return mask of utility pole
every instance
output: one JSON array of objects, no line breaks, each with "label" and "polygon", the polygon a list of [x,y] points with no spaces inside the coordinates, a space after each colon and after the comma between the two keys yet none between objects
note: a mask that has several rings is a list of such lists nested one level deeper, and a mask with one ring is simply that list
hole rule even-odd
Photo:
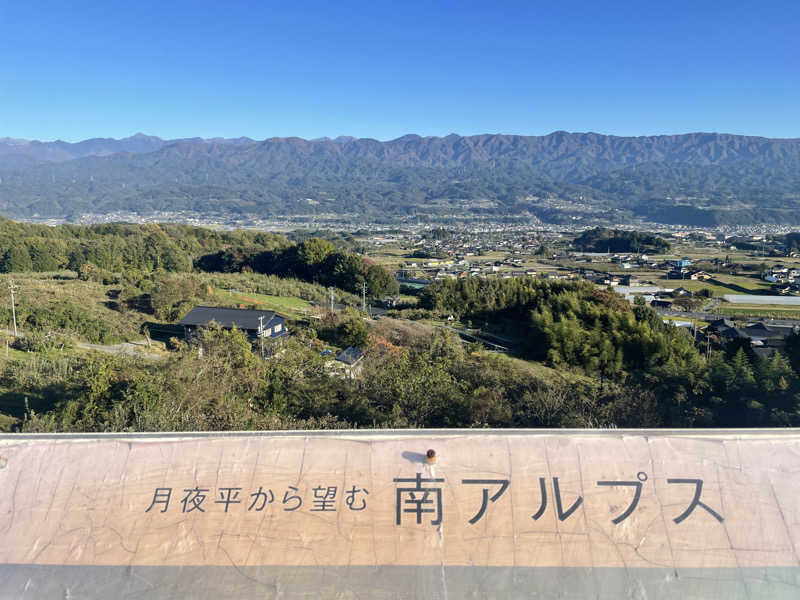
[{"label": "utility pole", "polygon": [[365,281],[362,284],[362,311],[366,313],[366,289],[367,285]]},{"label": "utility pole", "polygon": [[260,345],[260,357],[264,360],[264,328],[263,321],[264,317],[262,314],[259,318],[259,323],[258,334]]},{"label": "utility pole", "polygon": [[15,337],[18,335],[15,308],[14,292],[19,288],[13,282],[10,278],[8,288],[10,292],[11,298],[12,315],[14,332]]},{"label": "utility pole", "polygon": [[331,285],[329,288],[330,296],[330,308],[331,312],[334,312],[334,289]]}]

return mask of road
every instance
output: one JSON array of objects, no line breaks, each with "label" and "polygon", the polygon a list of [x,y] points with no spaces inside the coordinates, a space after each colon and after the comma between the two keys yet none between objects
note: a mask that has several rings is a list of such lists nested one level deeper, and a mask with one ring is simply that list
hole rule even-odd
[{"label": "road", "polygon": [[505,338],[501,338],[493,334],[490,334],[479,331],[472,332],[464,329],[461,329],[446,325],[441,325],[441,327],[452,331],[464,338],[482,343],[493,350],[501,352],[508,352],[509,348],[496,343],[488,339],[491,337],[505,342]]}]

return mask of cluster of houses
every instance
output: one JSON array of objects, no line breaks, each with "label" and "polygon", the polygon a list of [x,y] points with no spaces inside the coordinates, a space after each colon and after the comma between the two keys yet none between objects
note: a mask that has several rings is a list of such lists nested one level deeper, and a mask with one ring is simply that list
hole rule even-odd
[{"label": "cluster of houses", "polygon": [[784,294],[795,292],[800,292],[800,269],[796,268],[790,268],[783,265],[775,265],[766,271],[763,276],[764,280],[773,284],[777,291]]},{"label": "cluster of houses", "polygon": [[787,337],[794,333],[800,333],[800,325],[786,325],[766,324],[762,322],[753,323],[742,327],[737,327],[733,321],[726,319],[720,319],[710,323],[703,332],[709,341],[721,346],[737,339],[743,339],[749,342],[754,353],[760,358],[770,357],[776,350],[783,348]]},{"label": "cluster of houses", "polygon": [[692,268],[692,261],[687,257],[667,262],[671,268],[667,273],[667,279],[694,280],[701,280],[705,281],[713,278],[712,275],[704,271]]},{"label": "cluster of houses", "polygon": [[430,253],[454,256],[470,257],[484,255],[491,252],[501,252],[520,255],[532,255],[538,250],[542,242],[540,238],[557,239],[563,236],[549,232],[540,232],[536,235],[527,228],[502,226],[480,231],[460,231],[450,230],[447,239],[430,239],[422,235],[417,238],[414,245],[419,248]]},{"label": "cluster of houses", "polygon": [[[422,263],[411,262],[403,269],[396,271],[396,277],[400,283],[429,283],[435,281],[473,277],[497,276],[503,278],[535,276],[539,273],[534,269],[524,267],[523,259],[510,257],[503,260],[472,262],[466,259],[438,260],[426,261]],[[424,277],[413,277],[421,271]]]}]

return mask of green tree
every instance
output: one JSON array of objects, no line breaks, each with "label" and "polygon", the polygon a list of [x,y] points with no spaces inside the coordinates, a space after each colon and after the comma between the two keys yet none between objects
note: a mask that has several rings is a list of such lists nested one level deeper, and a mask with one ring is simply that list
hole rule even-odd
[{"label": "green tree", "polygon": [[354,316],[341,323],[337,328],[337,337],[340,346],[346,347],[351,346],[359,348],[363,348],[366,344],[368,338],[369,332],[368,326],[362,318]]},{"label": "green tree", "polygon": [[365,279],[366,266],[363,260],[360,256],[354,254],[341,252],[335,252],[328,255],[323,264],[323,270],[327,275],[322,282],[329,284],[354,293],[359,293],[361,286]]},{"label": "green tree", "polygon": [[312,238],[298,244],[297,251],[297,257],[301,267],[306,272],[302,274],[302,278],[309,278],[318,271],[319,268],[328,256],[335,251],[335,246],[327,240],[320,238]]},{"label": "green tree", "polygon": [[27,246],[23,245],[12,245],[5,253],[0,263],[0,271],[7,273],[16,272],[25,272],[33,270],[33,264]]},{"label": "green tree", "polygon": [[788,336],[785,341],[785,350],[792,367],[796,373],[800,374],[800,332],[794,332]]},{"label": "green tree", "polygon": [[399,291],[399,285],[395,278],[382,267],[377,265],[372,265],[367,268],[365,276],[366,280],[368,293],[374,297],[381,297],[387,295],[397,294]]}]

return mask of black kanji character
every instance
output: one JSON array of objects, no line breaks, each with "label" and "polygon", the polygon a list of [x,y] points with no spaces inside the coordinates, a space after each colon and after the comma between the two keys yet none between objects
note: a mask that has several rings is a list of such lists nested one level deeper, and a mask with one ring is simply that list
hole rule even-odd
[{"label": "black kanji character", "polygon": [[368,489],[360,489],[353,486],[351,489],[346,491],[346,495],[345,500],[346,504],[350,510],[356,511],[360,511],[366,509],[366,499],[362,497],[360,506],[354,506],[356,499],[356,495],[360,493],[367,495],[369,494]]},{"label": "black kanji character", "polygon": [[225,504],[225,511],[227,514],[230,504],[237,504],[242,502],[238,498],[242,487],[224,487],[222,488],[218,488],[220,495],[220,499],[215,501],[215,503]]},{"label": "black kanji character", "polygon": [[264,491],[262,486],[259,486],[258,491],[249,496],[253,499],[247,511],[253,510],[256,504],[260,501],[261,503],[259,507],[254,509],[258,512],[263,510],[267,504],[271,504],[274,500],[274,495],[271,489]]},{"label": "black kanji character", "polygon": [[690,479],[676,478],[674,479],[667,479],[667,484],[695,484],[695,490],[694,496],[688,508],[680,515],[673,519],[676,524],[680,523],[688,517],[698,505],[703,508],[719,522],[723,522],[724,518],[707,505],[699,500],[702,492],[703,480],[699,479]]},{"label": "black kanji character", "polygon": [[[201,505],[206,498],[206,495],[210,489],[197,487],[190,489],[183,489],[187,493],[182,502],[183,506],[182,513],[191,512],[194,510],[198,510],[201,512],[205,512]],[[191,503],[191,506],[187,509],[187,503]]]},{"label": "black kanji character", "polygon": [[155,488],[153,499],[150,506],[144,512],[148,512],[157,504],[163,504],[163,507],[160,512],[163,513],[167,511],[171,496],[172,488]]},{"label": "black kanji character", "polygon": [[297,504],[293,507],[289,508],[285,508],[282,510],[291,512],[299,509],[302,505],[302,499],[298,496],[294,494],[291,496],[289,496],[289,489],[296,493],[299,489],[293,486],[289,486],[283,497],[282,504],[286,505],[289,501],[297,501]]},{"label": "black kanji character", "polygon": [[467,480],[462,480],[462,484],[491,485],[500,485],[500,489],[493,495],[489,498],[489,489],[485,486],[482,491],[482,503],[480,508],[476,515],[468,521],[470,524],[474,524],[482,518],[487,508],[489,501],[494,502],[501,497],[508,487],[510,483],[510,481],[506,479],[500,480],[492,480],[471,479]]},{"label": "black kanji character", "polygon": [[313,489],[314,498],[312,501],[312,505],[311,512],[335,511],[334,503],[337,493],[337,486],[329,486],[327,487],[319,486],[314,488]]},{"label": "black kanji character", "polygon": [[[416,517],[416,523],[421,525],[423,513],[433,513],[432,525],[439,525],[442,520],[442,491],[440,487],[430,488],[423,488],[422,484],[437,483],[442,483],[445,479],[435,478],[422,478],[422,473],[416,473],[416,477],[412,479],[402,478],[392,479],[396,483],[414,483],[415,487],[404,488],[399,486],[396,490],[396,524],[401,525],[403,513],[414,513]],[[435,508],[424,508],[423,505],[435,505]],[[429,497],[432,491],[434,493],[435,501]],[[412,508],[403,508],[403,504],[412,506]],[[408,498],[403,499],[404,494],[408,494]]]},{"label": "black kanji character", "polygon": [[632,486],[636,488],[634,494],[633,500],[627,509],[622,514],[611,520],[615,525],[618,524],[626,519],[633,513],[637,506],[641,496],[643,482],[647,481],[647,475],[643,472],[638,472],[637,477],[638,481],[598,481],[597,486]]}]

